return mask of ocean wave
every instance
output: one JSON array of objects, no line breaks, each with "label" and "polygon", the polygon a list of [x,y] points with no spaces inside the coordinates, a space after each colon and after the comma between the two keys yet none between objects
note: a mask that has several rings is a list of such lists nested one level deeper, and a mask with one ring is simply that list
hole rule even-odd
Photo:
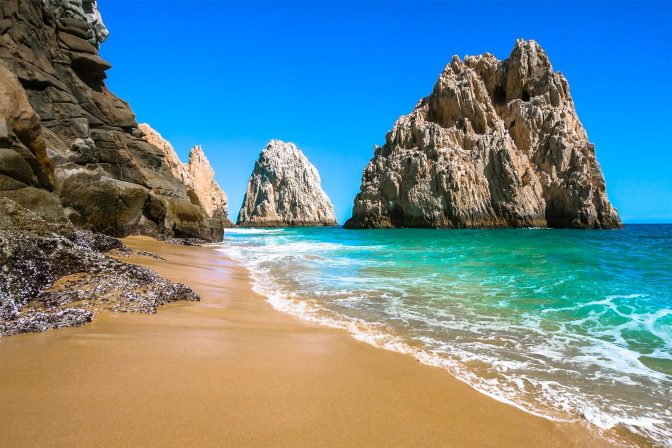
[{"label": "ocean wave", "polygon": [[238,235],[254,235],[275,234],[280,233],[285,230],[281,228],[231,228],[229,229],[225,229],[225,235],[231,235],[229,234]]},{"label": "ocean wave", "polygon": [[[542,381],[528,376],[518,376],[513,382],[517,388],[495,379],[485,379],[473,373],[462,364],[466,362],[488,362],[503,372],[521,371],[521,364],[485,357],[472,351],[462,351],[443,345],[438,350],[432,351],[410,345],[402,338],[389,334],[379,327],[363,320],[338,316],[330,316],[321,308],[304,300],[292,300],[284,292],[274,291],[259,286],[261,282],[255,281],[255,291],[268,299],[274,309],[320,325],[347,331],[355,339],[379,348],[410,355],[424,364],[444,369],[456,378],[483,394],[531,414],[559,422],[573,422],[583,418],[604,432],[620,426],[627,428],[634,433],[660,440],[671,440],[672,433],[664,420],[651,417],[630,417],[626,412],[613,409],[609,412],[587,400],[585,395],[576,390],[570,390],[565,386],[555,381]],[[539,390],[547,406],[540,409],[538,404],[528,403],[522,392],[531,388]],[[622,351],[629,355],[623,366],[628,368],[633,361],[641,365],[631,352]],[[452,353],[456,358],[449,358],[445,356],[446,351]],[[550,352],[546,351],[540,354],[548,356]],[[562,409],[562,414],[553,409]],[[619,380],[626,382],[625,378]]]},{"label": "ocean wave", "polygon": [[[384,349],[410,354],[423,363],[443,368],[478,391],[533,414],[561,421],[586,420],[602,431],[622,427],[667,446],[672,439],[672,416],[663,403],[670,402],[669,391],[672,386],[672,377],[643,363],[642,355],[662,360],[672,359],[669,317],[672,312],[666,308],[643,311],[640,302],[648,303],[647,293],[612,294],[562,307],[569,300],[563,295],[550,308],[544,299],[524,298],[523,303],[516,294],[557,294],[557,288],[573,287],[580,279],[572,272],[536,286],[534,282],[521,283],[521,276],[510,273],[480,278],[471,283],[470,271],[456,272],[448,276],[425,270],[394,271],[394,261],[387,260],[390,249],[381,244],[363,245],[359,242],[325,241],[298,241],[285,235],[253,236],[249,238],[225,242],[220,249],[249,269],[255,291],[266,297],[273,308],[312,322],[347,331],[356,339]],[[663,339],[664,345],[647,353],[632,344],[632,335],[640,333]],[[635,391],[644,389],[652,401],[644,401],[617,395],[620,389],[628,387]],[[488,302],[470,299],[476,284]],[[592,382],[606,385],[611,391],[582,387]],[[507,321],[506,313],[517,312],[521,322]],[[362,257],[357,247],[370,248],[372,258]],[[517,311],[522,305],[535,307],[536,312]],[[509,290],[513,296],[501,298]],[[477,270],[487,263],[475,264]],[[437,339],[430,334],[444,335]]]}]

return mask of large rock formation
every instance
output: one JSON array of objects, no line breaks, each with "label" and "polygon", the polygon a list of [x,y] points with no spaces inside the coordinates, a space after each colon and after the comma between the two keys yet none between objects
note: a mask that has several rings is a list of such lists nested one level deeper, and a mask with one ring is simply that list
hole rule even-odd
[{"label": "large rock formation", "polygon": [[201,206],[209,217],[221,220],[224,227],[230,227],[234,224],[228,219],[228,198],[215,179],[215,174],[201,146],[194,146],[189,152],[189,162],[185,164],[181,162],[172,145],[148,124],[143,123],[139,126],[148,142],[161,149],[165,156],[165,160],[174,176],[181,180],[187,188],[187,193],[192,202]]},{"label": "large rock formation", "polygon": [[0,142],[0,194],[44,216],[63,214],[78,227],[117,236],[139,233],[162,237],[194,237],[218,241],[222,235],[221,219],[211,218],[200,204],[188,195],[187,188],[171,171],[161,150],[145,140],[128,105],[110,92],[103,82],[110,64],[98,55],[98,46],[108,34],[93,0],[3,0],[0,5]]},{"label": "large rock formation", "polygon": [[351,228],[399,227],[524,227],[619,228],[621,224],[618,214],[608,201],[604,179],[596,159],[594,150],[576,113],[567,81],[560,72],[554,72],[546,52],[534,41],[518,40],[509,58],[501,62],[491,54],[461,59],[455,55],[440,76],[431,95],[421,100],[409,115],[401,117],[387,136],[385,146],[378,148],[363,174],[361,190],[355,200],[352,217],[345,225]]},{"label": "large rock formation", "polygon": [[317,170],[294,144],[272,139],[261,153],[250,178],[243,204],[238,217],[238,224],[242,226],[269,227],[302,226],[330,226],[337,225],[333,206],[321,186],[321,180]]}]

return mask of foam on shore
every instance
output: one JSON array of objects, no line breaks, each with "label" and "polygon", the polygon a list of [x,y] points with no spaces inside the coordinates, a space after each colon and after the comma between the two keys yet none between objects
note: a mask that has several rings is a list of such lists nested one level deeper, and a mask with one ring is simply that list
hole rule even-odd
[{"label": "foam on shore", "polygon": [[[385,276],[386,269],[394,268],[398,261],[394,254],[380,257],[379,252],[399,250],[387,247],[374,238],[369,241],[359,235],[353,241],[338,239],[333,230],[320,235],[316,230],[290,230],[269,235],[237,236],[223,243],[221,250],[248,268],[254,281],[254,290],[267,298],[274,308],[312,322],[348,331],[356,339],[387,350],[409,354],[426,364],[443,368],[460,380],[486,395],[530,413],[557,421],[575,421],[584,419],[606,433],[624,429],[666,446],[672,438],[672,416],[662,403],[672,381],[668,374],[654,369],[641,361],[644,354],[622,338],[630,331],[644,331],[668,341],[670,328],[666,321],[672,313],[670,309],[635,312],[629,302],[648,299],[644,293],[616,294],[567,306],[558,306],[522,313],[522,320],[517,323],[477,314],[468,309],[447,310],[418,306],[408,309],[409,294],[423,294],[428,286],[444,280],[443,288],[461,290],[464,278],[448,282],[420,266],[417,274],[398,280]],[[580,371],[585,371],[585,381],[612,382],[628,389],[628,395],[601,395],[601,390],[563,381]],[[479,281],[497,299],[492,306],[506,309],[516,305],[514,299],[499,299],[498,287],[515,288],[517,279],[502,277],[484,278]],[[523,286],[534,295],[552,294],[577,280],[571,274],[550,283]],[[669,349],[659,348],[647,354],[662,362],[672,359]],[[653,401],[632,402],[641,387],[646,387]],[[624,321],[611,326],[600,324],[606,318]],[[510,358],[506,353],[517,348],[520,353]],[[580,325],[588,330],[578,333],[574,330]],[[439,336],[452,333],[453,341]],[[367,253],[378,257],[372,262]],[[512,348],[502,350],[498,343]],[[567,319],[575,314],[583,317]],[[432,247],[422,248],[429,253]]]}]

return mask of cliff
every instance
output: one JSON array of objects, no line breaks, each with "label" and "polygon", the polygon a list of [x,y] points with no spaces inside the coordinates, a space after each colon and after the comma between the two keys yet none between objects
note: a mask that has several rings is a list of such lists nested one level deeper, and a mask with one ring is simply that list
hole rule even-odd
[{"label": "cliff", "polygon": [[192,203],[201,206],[209,217],[220,220],[224,227],[230,227],[234,224],[228,219],[228,197],[216,181],[214,171],[201,146],[194,146],[189,152],[189,162],[185,164],[181,162],[172,145],[150,126],[143,123],[138,126],[142,131],[146,140],[151,144],[159,148],[164,153],[166,162],[174,176],[182,181],[187,188],[187,193]]},{"label": "cliff", "polygon": [[267,227],[306,226],[328,226],[337,225],[333,206],[321,186],[321,180],[317,170],[294,144],[272,139],[259,156],[249,180],[245,198],[238,217],[238,225],[244,226]]},{"label": "cliff", "polygon": [[43,216],[64,215],[77,227],[116,236],[143,234],[159,237],[191,237],[213,240],[222,239],[222,220],[210,217],[202,205],[189,196],[187,186],[173,174],[161,150],[146,141],[129,106],[110,92],[105,85],[106,71],[111,65],[98,55],[98,48],[108,34],[94,1],[76,0],[5,0],[0,5],[0,86],[3,103],[0,107],[0,134],[0,194]]},{"label": "cliff", "polygon": [[184,237],[214,240],[222,239],[222,220],[208,215],[204,207],[189,196],[187,186],[172,173],[163,151],[145,140],[128,105],[108,91],[104,81],[109,64],[98,56],[98,48],[108,34],[94,1],[76,0],[3,0],[0,4],[0,273],[0,336],[84,324],[99,310],[153,313],[159,305],[176,300],[199,300],[190,288],[164,280],[150,270],[125,263],[116,259],[133,253],[114,237],[139,233],[161,238]]},{"label": "cliff", "polygon": [[490,54],[460,59],[455,55],[440,76],[431,95],[421,100],[410,114],[400,118],[386,137],[385,146],[375,148],[374,157],[364,170],[360,192],[355,199],[352,218],[345,225],[351,228],[400,227],[446,227],[450,228],[531,227],[618,228],[622,226],[617,213],[607,198],[605,181],[595,155],[595,151],[577,115],[567,81],[560,72],[554,72],[546,52],[534,41],[518,40],[509,58],[502,62]]}]

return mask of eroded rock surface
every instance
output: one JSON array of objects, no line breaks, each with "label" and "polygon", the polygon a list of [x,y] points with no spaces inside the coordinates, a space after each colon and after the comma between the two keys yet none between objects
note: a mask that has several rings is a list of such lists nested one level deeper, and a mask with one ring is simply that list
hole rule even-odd
[{"label": "eroded rock surface", "polygon": [[361,189],[355,200],[352,217],[345,227],[358,228],[393,227],[536,227],[621,228],[619,216],[607,198],[605,182],[592,145],[576,113],[567,81],[560,72],[554,72],[546,52],[534,41],[518,40],[509,58],[502,62],[490,54],[464,58],[454,57],[440,76],[431,95],[421,100],[410,114],[400,118],[388,134],[384,146],[375,148],[374,156],[363,173]]},{"label": "eroded rock surface", "polygon": [[0,64],[0,195],[22,203],[45,217],[58,220],[64,219],[65,215],[57,196],[53,194],[54,188],[54,171],[46,153],[46,142],[41,133],[40,119],[31,107],[25,92],[16,76]]},{"label": "eroded rock surface", "polygon": [[222,240],[222,221],[209,216],[201,205],[192,200],[184,183],[172,173],[161,150],[146,141],[129,106],[110,92],[104,83],[110,64],[99,56],[98,47],[108,35],[94,0],[4,0],[0,6],[0,91],[5,107],[0,106],[0,158],[3,162],[0,174],[0,196],[6,196],[36,212],[63,213],[78,227],[114,236],[144,234],[159,237],[191,237],[209,240]]},{"label": "eroded rock surface", "polygon": [[182,163],[172,145],[148,124],[143,123],[139,125],[147,141],[162,150],[167,164],[173,174],[184,183],[187,188],[187,193],[193,203],[200,205],[209,217],[221,220],[223,227],[230,227],[234,224],[228,219],[228,197],[216,181],[214,171],[201,146],[194,146],[190,151],[188,164]]},{"label": "eroded rock surface", "polygon": [[198,296],[188,287],[167,281],[149,269],[121,262],[105,255],[109,251],[124,253],[132,252],[117,239],[104,235],[76,229],[66,220],[46,220],[13,201],[0,197],[0,336],[80,325],[90,321],[98,310],[154,313],[159,305],[179,300],[199,300]]},{"label": "eroded rock surface", "polygon": [[238,217],[238,225],[260,227],[309,226],[328,226],[337,225],[333,206],[321,186],[321,180],[317,170],[293,143],[286,143],[279,140],[271,140],[261,153],[250,178],[243,204]]},{"label": "eroded rock surface", "polygon": [[72,31],[80,27],[82,22],[87,23],[86,37],[88,41],[97,47],[106,39],[109,34],[108,30],[104,24],[95,0],[44,0],[45,6],[55,15],[62,18],[65,27],[71,27]]}]

